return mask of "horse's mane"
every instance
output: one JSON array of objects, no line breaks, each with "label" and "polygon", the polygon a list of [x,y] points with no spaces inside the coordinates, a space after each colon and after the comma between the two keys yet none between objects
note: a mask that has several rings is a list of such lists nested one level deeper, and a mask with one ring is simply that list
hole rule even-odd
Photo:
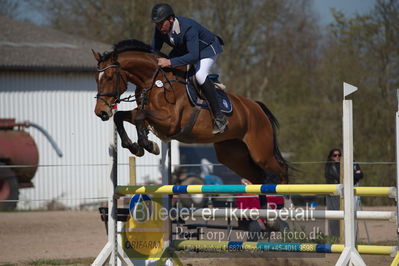
[{"label": "horse's mane", "polygon": [[129,39],[131,40],[123,40],[113,45],[113,51],[109,52],[104,52],[101,57],[100,61],[104,61],[108,59],[114,55],[117,55],[123,52],[128,51],[139,51],[147,53],[152,53],[162,57],[168,58],[168,56],[162,53],[151,48],[151,46],[141,41],[133,39]]}]

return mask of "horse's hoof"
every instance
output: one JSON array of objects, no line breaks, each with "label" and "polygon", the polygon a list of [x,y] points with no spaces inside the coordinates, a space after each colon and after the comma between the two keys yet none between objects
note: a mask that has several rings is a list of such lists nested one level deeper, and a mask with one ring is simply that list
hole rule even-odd
[{"label": "horse's hoof", "polygon": [[145,153],[144,149],[142,148],[140,148],[135,155],[138,157],[142,157]]},{"label": "horse's hoof", "polygon": [[135,153],[131,152],[138,157],[142,157],[144,154],[145,153],[143,148],[139,145],[136,143],[133,144],[135,152],[133,152]]},{"label": "horse's hoof", "polygon": [[159,155],[160,153],[160,149],[157,143],[153,142],[152,153],[156,155]]},{"label": "horse's hoof", "polygon": [[122,147],[125,148],[126,148],[133,154],[139,157],[143,156],[144,154],[144,149],[136,143],[133,143],[131,142],[127,144],[123,144],[122,142]]}]

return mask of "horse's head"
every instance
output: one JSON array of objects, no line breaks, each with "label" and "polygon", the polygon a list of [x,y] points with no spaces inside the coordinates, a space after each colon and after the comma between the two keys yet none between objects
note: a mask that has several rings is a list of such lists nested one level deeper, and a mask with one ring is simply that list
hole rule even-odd
[{"label": "horse's head", "polygon": [[93,50],[92,51],[94,56],[98,63],[97,68],[96,79],[98,91],[96,96],[97,100],[95,108],[95,114],[99,117],[104,121],[108,120],[112,115],[112,110],[114,106],[118,103],[122,94],[126,91],[127,87],[127,78],[126,74],[121,68],[120,64],[117,59],[117,55],[113,54],[114,53],[101,55]]},{"label": "horse's head", "polygon": [[117,43],[113,46],[113,51],[102,54],[92,51],[94,56],[98,63],[97,68],[96,80],[98,88],[97,99],[95,110],[96,115],[100,117],[104,121],[109,119],[112,115],[112,109],[118,101],[123,101],[126,99],[120,99],[121,94],[125,92],[127,88],[127,81],[137,86],[135,87],[141,89],[135,92],[142,99],[147,99],[153,88],[163,87],[163,83],[171,83],[167,76],[171,76],[157,65],[157,57],[168,57],[162,53],[153,51],[149,45],[137,40],[124,40]]}]

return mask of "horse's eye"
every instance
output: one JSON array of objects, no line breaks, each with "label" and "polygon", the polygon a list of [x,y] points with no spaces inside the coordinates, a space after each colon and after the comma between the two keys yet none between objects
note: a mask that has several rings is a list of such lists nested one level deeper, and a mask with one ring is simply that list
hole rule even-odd
[{"label": "horse's eye", "polygon": [[108,81],[112,81],[113,77],[114,76],[111,76],[107,78]]}]

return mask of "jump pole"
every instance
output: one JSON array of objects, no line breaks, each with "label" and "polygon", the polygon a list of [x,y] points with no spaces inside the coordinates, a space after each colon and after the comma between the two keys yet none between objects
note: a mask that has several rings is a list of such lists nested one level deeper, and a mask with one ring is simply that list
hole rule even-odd
[{"label": "jump pole", "polygon": [[[195,240],[176,240],[172,243],[177,250],[187,250],[200,251],[213,250],[211,251],[220,250],[230,251],[251,250],[258,250],[274,252],[306,252],[329,253],[341,253],[344,249],[344,245],[340,244],[326,244],[304,243],[289,243],[267,242],[253,242],[231,241],[217,241]],[[382,255],[391,255],[391,256],[397,252],[397,246],[391,246],[363,245],[358,245],[359,252],[363,254]]]},{"label": "jump pole", "polygon": [[[265,184],[261,185],[173,185],[151,186],[118,186],[114,192],[118,195],[145,194],[197,194],[251,194],[255,195],[262,194],[276,194],[315,195],[319,194],[323,195],[327,194],[332,195],[342,195],[343,186],[340,184],[285,184],[278,185]],[[396,187],[357,187],[353,189],[356,196],[387,196],[392,198],[396,197]]]},{"label": "jump pole", "polygon": [[[334,210],[317,210],[309,208],[293,209],[237,209],[221,208],[219,209],[198,209],[190,213],[183,209],[178,213],[182,216],[195,217],[199,217],[209,219],[228,218],[226,217],[241,219],[248,219],[267,218],[267,220],[273,220],[277,218],[283,218],[287,220],[312,220],[322,219],[333,220],[337,219],[344,220],[344,211]],[[358,220],[385,220],[394,221],[396,217],[396,212],[390,211],[357,211],[355,218]]]},{"label": "jump pole", "polygon": [[[171,149],[172,151],[171,141],[166,143],[162,141],[162,156],[161,161],[162,183],[163,185],[171,183],[172,177],[172,161]],[[158,265],[162,265],[173,266],[173,259],[174,255],[168,247],[172,247],[172,224],[169,220],[163,223],[163,231],[168,235],[168,239],[164,241],[165,248],[163,256],[159,260]],[[163,195],[162,202],[162,206],[169,210],[170,210],[172,202],[172,195]]]},{"label": "jump pole", "polygon": [[344,213],[345,219],[344,232],[345,242],[344,249],[339,258],[335,266],[350,265],[366,265],[356,248],[355,225],[354,193],[353,186],[354,182],[353,171],[353,113],[352,100],[347,100],[344,98],[357,91],[357,87],[351,85],[347,83],[343,83],[343,141],[344,163]]}]

